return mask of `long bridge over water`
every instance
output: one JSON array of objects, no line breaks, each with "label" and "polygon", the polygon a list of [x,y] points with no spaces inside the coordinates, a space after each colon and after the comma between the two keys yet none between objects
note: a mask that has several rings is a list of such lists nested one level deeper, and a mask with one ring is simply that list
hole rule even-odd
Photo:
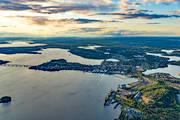
[{"label": "long bridge over water", "polygon": [[21,67],[28,68],[32,66],[33,65],[29,65],[19,64],[4,64],[0,65],[0,66],[13,67]]}]

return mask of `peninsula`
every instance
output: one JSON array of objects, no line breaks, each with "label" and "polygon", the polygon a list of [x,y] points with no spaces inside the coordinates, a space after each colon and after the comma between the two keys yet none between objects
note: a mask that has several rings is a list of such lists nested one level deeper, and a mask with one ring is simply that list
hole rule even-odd
[{"label": "peninsula", "polygon": [[[168,62],[166,61],[168,60],[160,57],[153,56],[151,57],[148,55],[143,56],[137,55],[136,54],[135,59],[125,60],[118,60],[117,58],[117,61],[109,61],[108,59],[104,59],[104,61],[99,65],[90,65],[82,64],[74,62],[68,62],[64,59],[51,60],[51,61],[35,66],[32,66],[28,68],[30,69],[46,71],[52,71],[71,70],[76,70],[86,72],[96,73],[109,74],[118,74],[134,76],[140,71],[144,71],[148,69],[153,69],[162,67],[166,67]],[[152,62],[155,61],[157,62]]]},{"label": "peninsula", "polygon": [[108,94],[108,95],[105,99],[105,104],[103,105],[108,106],[112,104],[116,104],[114,108],[121,106],[121,112],[118,119],[116,120],[178,120],[180,115],[179,110],[180,112],[180,106],[179,102],[177,98],[177,94],[179,94],[180,86],[180,79],[174,77],[169,74],[163,73],[154,73],[156,74],[147,75],[139,74],[139,80],[138,82],[126,85],[119,85],[116,90],[111,90]]}]

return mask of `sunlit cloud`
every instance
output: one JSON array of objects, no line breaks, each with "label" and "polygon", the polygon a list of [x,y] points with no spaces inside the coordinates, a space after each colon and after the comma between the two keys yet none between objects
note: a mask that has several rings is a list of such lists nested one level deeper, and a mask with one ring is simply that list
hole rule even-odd
[{"label": "sunlit cloud", "polygon": [[[165,35],[159,31],[164,31],[164,33],[168,34],[167,31],[173,31],[168,33],[173,35],[180,35],[180,23],[178,22],[180,17],[180,12],[178,8],[179,0],[0,0],[0,17],[1,21],[0,23],[1,33],[8,33],[5,35],[23,35],[27,36],[30,35],[37,35],[52,36],[56,35],[63,36],[73,36],[74,34],[82,36],[96,36],[94,35],[103,36],[107,36],[120,35],[146,35],[154,34]],[[162,6],[171,7],[167,10],[163,10]],[[158,28],[159,32],[155,32]],[[17,33],[13,34],[14,30]],[[137,23],[143,23],[141,24],[135,24]],[[165,27],[168,29],[165,31]],[[162,20],[167,19],[162,22]],[[115,28],[112,27],[116,27],[116,31]],[[146,28],[147,30],[143,30]]]},{"label": "sunlit cloud", "polygon": [[172,18],[172,17],[176,18],[180,18],[180,15],[175,15],[161,14],[150,14],[145,11],[138,11],[134,12],[128,12],[122,13],[124,12],[114,13],[115,12],[111,13],[97,13],[92,15],[104,15],[111,16],[115,16],[121,19],[153,19],[168,18]]},{"label": "sunlit cloud", "polygon": [[148,24],[152,25],[155,24],[153,25],[162,24],[160,22],[153,22],[149,23],[145,23]]},{"label": "sunlit cloud", "polygon": [[81,18],[77,19],[72,18],[68,19],[70,18],[62,19],[49,19],[48,17],[40,16],[8,16],[6,17],[13,18],[22,18],[27,20],[27,22],[28,20],[30,24],[35,25],[41,25],[56,24],[54,25],[59,24],[82,24],[95,23],[110,22],[119,22],[117,21],[106,21],[94,19],[85,19]]},{"label": "sunlit cloud", "polygon": [[130,2],[130,0],[120,0],[118,3],[120,8],[124,10],[127,10],[133,8],[131,7],[135,7],[135,8],[140,6],[142,4],[139,2]]},{"label": "sunlit cloud", "polygon": [[172,13],[173,14],[179,14],[180,16],[180,10],[178,10]]},{"label": "sunlit cloud", "polygon": [[155,2],[156,4],[163,3],[167,4],[170,3],[178,3],[180,1],[178,0],[141,0],[145,3],[150,2]]}]

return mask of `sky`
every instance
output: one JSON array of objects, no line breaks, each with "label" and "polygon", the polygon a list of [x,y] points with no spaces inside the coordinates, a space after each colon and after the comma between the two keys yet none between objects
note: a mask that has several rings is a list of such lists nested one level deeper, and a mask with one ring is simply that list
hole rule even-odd
[{"label": "sky", "polygon": [[180,0],[0,0],[0,37],[41,37],[109,37],[132,36],[180,36]]}]

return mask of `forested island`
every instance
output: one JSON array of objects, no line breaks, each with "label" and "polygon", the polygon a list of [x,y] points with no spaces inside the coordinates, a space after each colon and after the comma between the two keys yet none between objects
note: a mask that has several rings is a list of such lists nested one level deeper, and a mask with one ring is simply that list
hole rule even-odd
[{"label": "forested island", "polygon": [[46,71],[54,71],[69,70],[73,70],[88,71],[92,71],[96,66],[97,65],[92,66],[94,65],[85,65],[78,63],[67,62],[65,59],[60,59],[56,60],[52,60],[49,62],[47,62],[37,66],[32,66],[28,69],[32,69]]}]

